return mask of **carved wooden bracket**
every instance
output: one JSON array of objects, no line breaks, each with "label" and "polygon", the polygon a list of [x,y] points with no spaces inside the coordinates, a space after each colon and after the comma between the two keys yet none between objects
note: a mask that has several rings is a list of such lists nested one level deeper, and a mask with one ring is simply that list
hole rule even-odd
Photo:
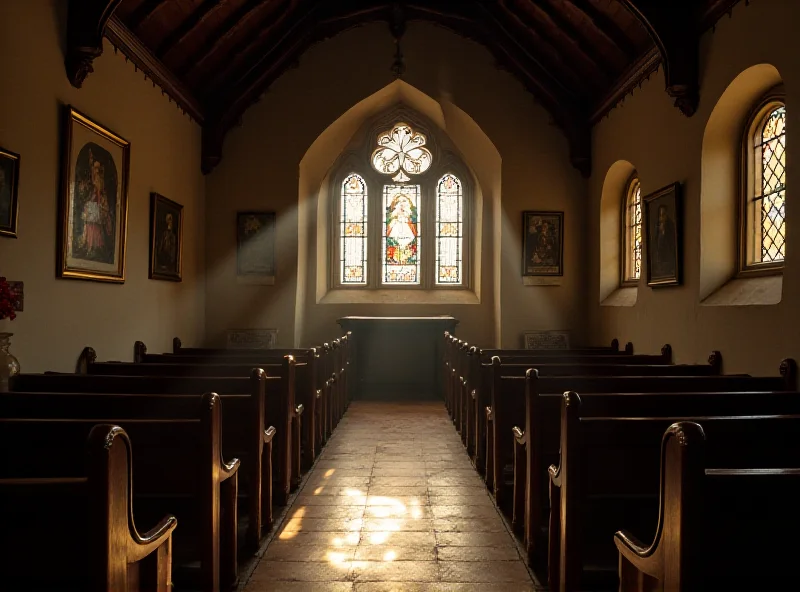
[{"label": "carved wooden bracket", "polygon": [[103,53],[103,36],[107,22],[122,0],[70,0],[68,10],[67,37],[67,46],[65,58],[65,64],[67,76],[71,84],[80,89],[85,79],[93,70],[92,64],[94,59]]},{"label": "carved wooden bracket", "polygon": [[661,0],[620,0],[623,5],[644,25],[660,52],[663,65],[667,92],[674,100],[675,105],[685,116],[690,117],[696,112],[699,101],[699,40],[700,34],[696,4],[691,0],[672,0],[668,2]]}]

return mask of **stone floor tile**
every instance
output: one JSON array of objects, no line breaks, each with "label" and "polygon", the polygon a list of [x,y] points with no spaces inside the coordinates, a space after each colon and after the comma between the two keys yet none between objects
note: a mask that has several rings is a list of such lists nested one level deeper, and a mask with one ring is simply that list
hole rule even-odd
[{"label": "stone floor tile", "polygon": [[479,475],[475,471],[441,403],[393,403],[360,401],[352,403],[288,511],[278,534],[266,548],[243,592],[387,592],[529,592],[535,589],[515,543]]}]

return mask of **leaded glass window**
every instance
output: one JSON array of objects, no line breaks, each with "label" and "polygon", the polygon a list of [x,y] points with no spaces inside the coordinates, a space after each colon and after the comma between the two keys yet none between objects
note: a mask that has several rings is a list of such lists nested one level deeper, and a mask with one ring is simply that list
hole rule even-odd
[{"label": "leaded glass window", "polygon": [[331,202],[330,242],[333,252],[330,262],[329,280],[333,288],[364,289],[414,289],[431,290],[462,289],[470,287],[472,187],[468,170],[445,138],[407,123],[398,117],[393,124],[377,127],[358,144],[354,143],[342,156],[341,165],[332,173],[330,191],[335,197]]},{"label": "leaded glass window", "polygon": [[342,284],[355,285],[363,285],[367,283],[367,272],[368,251],[367,236],[368,213],[367,186],[364,179],[357,174],[351,174],[343,181],[341,189],[340,220],[340,280]]},{"label": "leaded glass window", "polygon": [[447,173],[437,182],[436,212],[436,284],[461,285],[462,279],[463,199],[461,181],[453,174]]},{"label": "leaded glass window", "polygon": [[420,234],[420,185],[385,185],[383,189],[383,201],[384,215],[382,248],[383,268],[383,284],[412,285],[420,283],[421,232]]},{"label": "leaded glass window", "polygon": [[786,149],[786,109],[783,104],[770,110],[765,116],[755,139],[754,153],[755,159],[755,177],[752,215],[754,219],[752,226],[755,236],[755,244],[754,263],[767,263],[782,262],[785,257],[785,247]]},{"label": "leaded glass window", "polygon": [[638,178],[633,178],[628,186],[623,217],[624,247],[624,269],[623,282],[632,284],[638,281],[641,275],[642,247],[642,211],[641,188]]}]

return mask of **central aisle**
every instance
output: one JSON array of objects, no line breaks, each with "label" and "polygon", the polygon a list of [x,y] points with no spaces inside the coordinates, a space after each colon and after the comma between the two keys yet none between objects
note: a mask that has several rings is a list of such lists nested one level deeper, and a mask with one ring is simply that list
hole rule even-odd
[{"label": "central aisle", "polygon": [[353,401],[295,500],[279,533],[269,545],[245,588],[247,592],[286,591],[320,592],[327,591],[383,592],[387,591],[436,592],[527,592],[535,589],[513,539],[494,506],[481,479],[474,470],[441,402],[416,402],[402,403]]}]

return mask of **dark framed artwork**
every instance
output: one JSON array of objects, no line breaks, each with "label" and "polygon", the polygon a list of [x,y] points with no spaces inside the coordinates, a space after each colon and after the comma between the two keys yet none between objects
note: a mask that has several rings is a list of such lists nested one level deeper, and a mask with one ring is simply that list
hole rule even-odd
[{"label": "dark framed artwork", "polygon": [[17,238],[18,200],[18,186],[19,180],[20,158],[18,154],[0,148],[0,236]]},{"label": "dark framed artwork", "polygon": [[59,240],[57,246],[57,277],[120,283],[125,281],[125,256],[130,143],[109,129],[87,117],[70,106],[65,106],[62,163],[62,183],[59,212]]},{"label": "dark framed artwork", "polygon": [[275,265],[275,242],[276,216],[274,212],[237,212],[237,276],[259,283],[269,284],[274,282],[276,272]]},{"label": "dark framed artwork", "polygon": [[522,276],[563,276],[563,226],[564,212],[526,211],[523,214],[523,255]]},{"label": "dark framed artwork", "polygon": [[183,206],[157,193],[151,193],[150,224],[150,254],[149,279],[177,281],[182,281],[183,210]]},{"label": "dark framed artwork", "polygon": [[647,284],[652,287],[680,285],[682,280],[682,218],[681,187],[680,183],[674,183],[644,197],[645,219],[645,235],[647,258]]}]

